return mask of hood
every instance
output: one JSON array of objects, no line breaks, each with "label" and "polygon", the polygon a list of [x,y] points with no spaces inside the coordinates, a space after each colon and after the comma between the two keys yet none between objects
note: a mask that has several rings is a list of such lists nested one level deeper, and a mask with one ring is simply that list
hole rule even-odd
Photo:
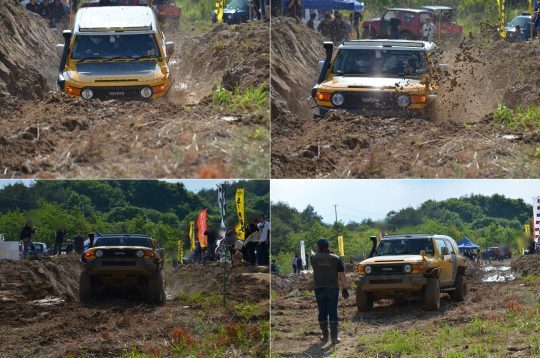
[{"label": "hood", "polygon": [[322,83],[320,88],[337,89],[349,88],[356,89],[395,89],[406,90],[421,89],[425,88],[425,85],[420,83],[420,79],[389,78],[368,77],[351,76],[334,76],[333,78]]},{"label": "hood", "polygon": [[95,246],[91,248],[95,250],[101,249],[99,250],[123,250],[127,249],[134,250],[152,250],[152,248],[141,246]]},{"label": "hood", "polygon": [[419,262],[423,261],[422,255],[389,255],[387,256],[376,256],[365,260],[361,262],[362,265],[366,265],[368,264],[372,265],[379,264],[396,264],[408,262],[407,263]]},{"label": "hood", "polygon": [[156,61],[129,61],[123,62],[85,62],[76,64],[76,71],[69,71],[68,75],[76,81],[85,82],[92,82],[98,80],[108,80],[110,81],[119,80],[150,81],[163,76],[161,69]]}]

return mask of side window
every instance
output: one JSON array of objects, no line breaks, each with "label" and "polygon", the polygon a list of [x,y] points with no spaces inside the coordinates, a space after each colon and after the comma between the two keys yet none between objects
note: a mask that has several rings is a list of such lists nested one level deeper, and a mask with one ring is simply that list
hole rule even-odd
[{"label": "side window", "polygon": [[449,240],[445,240],[446,245],[448,248],[448,250],[450,254],[454,254],[456,253],[453,246]]},{"label": "side window", "polygon": [[442,239],[435,239],[435,244],[437,248],[437,255],[441,255],[442,252],[442,248],[446,246],[444,240]]},{"label": "side window", "polygon": [[396,15],[395,11],[388,11],[384,14],[383,19],[384,21],[388,21],[392,18],[396,17]]},{"label": "side window", "polygon": [[412,13],[403,13],[402,23],[409,23],[414,22],[414,14]]}]

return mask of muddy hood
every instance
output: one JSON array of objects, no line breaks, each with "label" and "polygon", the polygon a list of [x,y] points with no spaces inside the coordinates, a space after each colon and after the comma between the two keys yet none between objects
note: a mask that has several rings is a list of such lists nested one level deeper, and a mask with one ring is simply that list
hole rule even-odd
[{"label": "muddy hood", "polygon": [[98,80],[111,80],[109,81],[120,80],[149,81],[163,77],[161,70],[156,61],[151,61],[137,62],[132,61],[128,62],[96,62],[80,63],[76,64],[76,71],[69,71],[68,75],[76,81],[85,82],[90,82]]},{"label": "muddy hood", "polygon": [[386,256],[378,256],[367,259],[360,263],[364,265],[371,264],[369,265],[378,264],[396,264],[408,262],[409,263],[416,262],[420,262],[423,260],[421,255],[390,255]]},{"label": "muddy hood", "polygon": [[403,90],[424,89],[425,85],[420,83],[420,79],[389,78],[366,77],[344,76],[334,76],[332,79],[325,82],[321,85],[322,88],[335,89],[343,89],[347,88],[354,89],[398,89]]}]

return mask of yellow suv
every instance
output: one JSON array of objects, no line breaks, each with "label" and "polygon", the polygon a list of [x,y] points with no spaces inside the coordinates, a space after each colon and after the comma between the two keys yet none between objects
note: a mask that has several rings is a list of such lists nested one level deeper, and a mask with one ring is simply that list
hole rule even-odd
[{"label": "yellow suv", "polygon": [[122,98],[145,99],[155,98],[166,94],[172,83],[168,61],[174,50],[174,44],[166,41],[163,33],[159,27],[154,13],[150,7],[140,6],[105,6],[80,8],[77,12],[72,29],[64,31],[65,44],[57,44],[57,51],[61,58],[57,85],[70,96],[79,96],[87,100],[98,98]]},{"label": "yellow suv", "polygon": [[435,67],[433,53],[436,47],[432,42],[401,40],[357,40],[344,42],[338,47],[334,57],[334,46],[332,42],[325,42],[326,57],[324,61],[319,61],[319,78],[311,93],[319,109],[319,116],[324,116],[329,110],[336,109],[345,110],[356,113],[376,113],[381,114],[407,111],[416,114],[424,114],[414,112],[423,112],[433,103],[436,96],[434,81],[435,74],[438,68],[446,69],[447,65],[442,64]]},{"label": "yellow suv", "polygon": [[360,276],[356,283],[356,301],[357,307],[360,312],[372,310],[374,300],[386,298],[405,298],[417,296],[421,298],[424,308],[430,310],[440,310],[440,292],[447,292],[454,301],[463,301],[467,293],[467,285],[465,280],[466,260],[460,253],[456,243],[451,237],[442,235],[416,234],[407,234],[403,235],[391,235],[383,236],[376,249],[374,256],[361,262],[358,269]]}]

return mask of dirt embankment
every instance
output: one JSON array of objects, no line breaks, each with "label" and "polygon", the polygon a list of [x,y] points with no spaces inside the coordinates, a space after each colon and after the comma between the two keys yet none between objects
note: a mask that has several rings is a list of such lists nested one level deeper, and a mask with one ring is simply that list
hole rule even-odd
[{"label": "dirt embankment", "polygon": [[[228,294],[228,306],[223,305],[221,298],[224,275],[222,266],[218,264],[184,266],[177,270],[167,267],[163,270],[167,300],[163,307],[146,304],[137,292],[125,291],[100,293],[93,302],[82,306],[78,301],[78,281],[81,268],[78,257],[47,257],[39,260],[11,261],[0,260],[0,329],[2,336],[0,347],[0,356],[42,357],[87,356],[103,357],[120,356],[129,352],[140,352],[153,356],[169,356],[178,355],[179,350],[194,356],[198,351],[230,357],[263,355],[268,352],[268,344],[262,337],[263,321],[269,319],[269,291],[270,277],[267,268],[252,269],[243,267],[232,269],[228,267],[227,280]],[[237,334],[242,335],[247,341],[239,342]]]},{"label": "dirt embankment", "polygon": [[540,275],[540,254],[534,254],[522,256],[512,262],[512,270],[522,275]]},{"label": "dirt embankment", "polygon": [[323,40],[317,33],[290,19],[274,19],[272,46],[273,57],[272,66],[272,176],[277,177],[357,177],[361,178],[438,177],[527,177],[539,175],[540,163],[535,153],[540,141],[540,132],[534,129],[502,127],[494,124],[492,114],[499,101],[509,106],[538,104],[540,99],[540,85],[535,74],[540,72],[539,66],[534,60],[539,53],[538,47],[528,43],[511,44],[500,42],[487,44],[475,39],[467,39],[458,47],[449,47],[442,50],[440,62],[450,64],[450,72],[442,81],[438,109],[431,120],[416,118],[385,118],[338,112],[331,113],[321,120],[313,120],[314,110],[309,108],[310,90],[317,78],[317,61],[324,58]]},{"label": "dirt embankment", "polygon": [[55,75],[54,66],[58,64],[59,59],[55,53],[55,44],[60,40],[58,34],[49,29],[45,20],[36,14],[29,12],[15,0],[0,0],[0,48],[0,115],[2,115],[2,109],[7,97],[12,96],[25,99],[35,99],[43,97]]},{"label": "dirt embankment", "polygon": [[[6,177],[56,178],[61,177],[109,178],[216,177],[268,177],[268,167],[264,165],[245,166],[247,162],[269,156],[268,119],[264,110],[256,111],[253,107],[235,108],[212,102],[212,91],[218,83],[229,89],[254,87],[269,83],[269,24],[252,23],[232,26],[215,26],[210,32],[200,35],[174,32],[165,36],[176,43],[176,50],[170,61],[174,84],[167,97],[148,102],[111,100],[107,101],[87,101],[71,98],[61,93],[46,93],[45,79],[26,77],[37,95],[33,96],[21,92],[19,97],[9,96],[0,107],[3,131],[0,135],[0,175]],[[49,40],[35,46],[32,36],[22,47],[33,47],[37,55],[32,57],[26,56],[24,62],[12,61],[15,67],[12,73],[20,77],[27,71],[25,65],[43,57],[39,64],[48,72],[56,73],[59,59],[49,56],[56,41],[44,20],[27,12],[20,4],[10,6],[28,22],[28,27]],[[10,33],[17,19],[1,17],[0,33]],[[0,44],[8,50],[17,38],[6,37]],[[8,87],[17,83],[12,75],[7,80]]]}]

